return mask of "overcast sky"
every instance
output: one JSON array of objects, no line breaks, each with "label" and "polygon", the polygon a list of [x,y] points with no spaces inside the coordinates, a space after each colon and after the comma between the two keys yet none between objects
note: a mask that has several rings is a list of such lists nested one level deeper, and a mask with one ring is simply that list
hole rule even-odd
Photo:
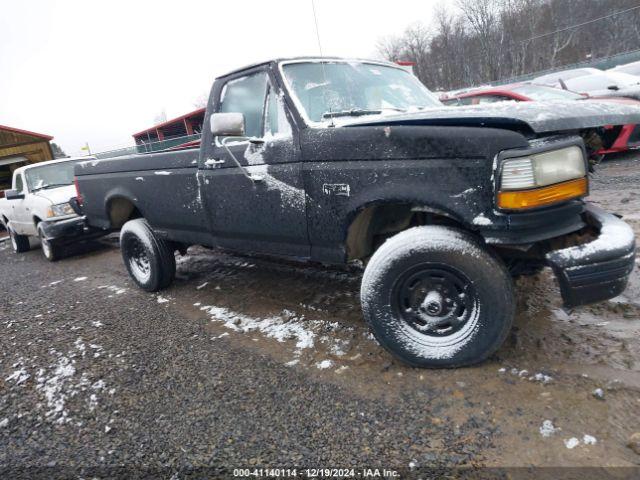
[{"label": "overcast sky", "polygon": [[[0,124],[52,135],[68,154],[79,154],[81,145],[87,140],[94,151],[132,144],[131,134],[151,126],[155,117],[164,109],[169,118],[191,111],[198,97],[207,92],[216,76],[249,63],[282,56],[317,55],[318,51],[310,0],[161,1],[157,0],[61,1],[30,0],[3,2],[0,24]],[[382,37],[399,33],[415,21],[429,22],[438,3],[454,5],[454,0],[315,0],[324,55],[374,58],[376,42]]]}]

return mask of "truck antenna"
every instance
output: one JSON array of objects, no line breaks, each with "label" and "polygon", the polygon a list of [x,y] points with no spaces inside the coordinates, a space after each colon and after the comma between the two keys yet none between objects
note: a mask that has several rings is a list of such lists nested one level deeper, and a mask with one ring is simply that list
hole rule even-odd
[{"label": "truck antenna", "polygon": [[[328,84],[328,78],[326,73],[326,69],[319,31],[318,22],[315,5],[315,0],[311,0],[311,3],[314,20],[316,36],[321,60],[322,73],[323,73],[325,88]],[[330,125],[331,127],[335,127],[334,120],[331,109],[330,105],[327,106],[329,107]]]}]

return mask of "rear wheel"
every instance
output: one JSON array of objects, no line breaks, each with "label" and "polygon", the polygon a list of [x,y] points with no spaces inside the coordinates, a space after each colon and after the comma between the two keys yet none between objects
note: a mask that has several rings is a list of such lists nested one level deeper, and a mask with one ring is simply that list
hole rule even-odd
[{"label": "rear wheel", "polygon": [[515,308],[512,280],[503,263],[483,247],[471,235],[459,230],[438,226],[425,226],[413,228],[398,234],[387,241],[374,253],[364,273],[361,291],[363,313],[375,336],[386,349],[406,363],[419,367],[454,367],[473,364],[482,361],[497,350],[506,337],[512,324]]},{"label": "rear wheel", "polygon": [[169,242],[160,238],[155,234],[146,220],[140,218],[128,221],[122,228],[120,235],[120,247],[125,265],[130,275],[139,287],[147,291],[153,292],[168,287],[175,277],[176,266],[174,252]]},{"label": "rear wheel", "polygon": [[47,260],[53,262],[57,261],[60,257],[60,247],[52,243],[46,236],[42,227],[42,225],[38,225],[37,231],[41,244],[42,253]]},{"label": "rear wheel", "polygon": [[30,246],[28,236],[17,234],[10,225],[7,228],[10,236],[11,242],[12,247],[15,253],[22,253],[26,252],[30,250]]}]

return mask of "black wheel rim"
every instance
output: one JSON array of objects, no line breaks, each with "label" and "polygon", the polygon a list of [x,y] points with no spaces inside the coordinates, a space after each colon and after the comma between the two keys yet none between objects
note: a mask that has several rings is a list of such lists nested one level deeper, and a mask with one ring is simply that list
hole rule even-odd
[{"label": "black wheel rim", "polygon": [[412,267],[401,274],[395,284],[392,294],[393,307],[410,328],[421,334],[431,337],[448,337],[465,328],[477,315],[478,299],[476,291],[470,279],[461,271],[448,265],[436,263],[426,263]]},{"label": "black wheel rim", "polygon": [[126,242],[124,246],[125,252],[131,271],[135,278],[143,282],[149,279],[151,274],[151,264],[148,252],[143,243],[136,237],[131,237]]}]

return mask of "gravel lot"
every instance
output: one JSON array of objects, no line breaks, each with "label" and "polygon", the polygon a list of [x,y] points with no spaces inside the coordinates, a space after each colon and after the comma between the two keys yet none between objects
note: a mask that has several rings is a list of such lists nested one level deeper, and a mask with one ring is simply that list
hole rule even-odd
[{"label": "gravel lot", "polygon": [[[128,279],[114,239],[76,248],[68,258],[54,264],[45,262],[37,248],[21,256],[14,255],[6,242],[0,243],[0,465],[7,477],[60,476],[178,476],[192,472],[218,477],[231,477],[235,468],[394,468],[407,477],[425,469],[489,466],[611,466],[639,468],[640,455],[627,445],[632,434],[640,431],[640,275],[636,267],[628,292],[612,301],[568,312],[561,310],[557,288],[549,272],[518,281],[518,314],[512,336],[494,358],[475,368],[440,371],[413,370],[396,362],[374,342],[363,323],[358,301],[359,273],[315,268],[192,248],[188,256],[179,258],[177,283],[158,296],[141,292]],[[606,161],[592,182],[592,200],[625,215],[640,237],[640,157],[631,154]],[[640,474],[640,470],[618,470],[619,474]]]}]

